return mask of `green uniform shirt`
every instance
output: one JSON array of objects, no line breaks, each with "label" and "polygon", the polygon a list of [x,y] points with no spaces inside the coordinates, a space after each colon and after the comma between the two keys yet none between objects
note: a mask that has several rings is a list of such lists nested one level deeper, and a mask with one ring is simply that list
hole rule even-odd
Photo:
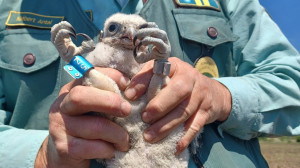
[{"label": "green uniform shirt", "polygon": [[[148,0],[139,13],[148,21],[154,21],[167,32],[172,46],[172,55],[194,65],[200,57],[209,56],[216,62],[220,78],[215,78],[226,86],[232,94],[232,111],[228,120],[223,123],[215,123],[205,126],[205,131],[197,141],[202,144],[198,151],[198,157],[205,167],[268,167],[260,152],[257,136],[265,134],[280,135],[295,135],[300,134],[299,85],[300,81],[299,64],[299,53],[295,50],[256,0],[220,0],[201,1],[202,6],[197,6],[196,1],[177,0],[180,4],[174,5],[174,0]],[[78,32],[85,33],[97,40],[98,28],[91,20],[93,15],[90,11],[83,11],[78,2],[73,0],[60,1],[56,0],[49,1],[27,0],[0,0],[0,96],[1,107],[0,114],[0,167],[33,167],[38,150],[44,139],[48,134],[48,111],[62,86],[72,79],[62,69],[65,64],[60,58],[55,48],[50,41],[50,26],[63,19],[71,23]],[[138,0],[130,0],[123,8],[115,1],[103,1],[103,3],[115,3],[115,12],[135,13]],[[213,37],[207,30],[213,27],[217,32],[217,36]],[[191,158],[189,167],[197,167]],[[109,12],[104,12],[103,16],[108,16]],[[78,40],[75,44],[79,45],[82,41]],[[196,2],[193,7],[188,3]],[[32,54],[36,60],[30,59]]]}]

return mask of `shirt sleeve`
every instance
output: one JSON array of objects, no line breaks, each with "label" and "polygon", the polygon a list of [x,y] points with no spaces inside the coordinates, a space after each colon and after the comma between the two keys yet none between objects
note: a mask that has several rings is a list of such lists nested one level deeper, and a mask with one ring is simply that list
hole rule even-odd
[{"label": "shirt sleeve", "polygon": [[234,0],[227,0],[220,2],[224,4],[226,13],[233,26],[233,32],[240,37],[233,45],[233,59],[236,65],[238,77],[227,77],[215,79],[228,88],[232,96],[232,110],[228,119],[219,125],[218,129],[220,134],[224,131],[239,138],[247,140],[260,135],[300,135],[300,89],[300,57],[298,52],[289,42],[269,16],[256,0],[248,0],[244,1]]},{"label": "shirt sleeve", "polygon": [[2,166],[7,167],[16,167],[33,168],[34,166],[36,157],[41,145],[47,136],[49,131],[27,130],[14,128],[9,126],[1,125],[0,126],[0,162]]},{"label": "shirt sleeve", "polygon": [[30,130],[18,129],[5,124],[8,124],[12,114],[11,112],[3,110],[3,103],[5,102],[5,98],[2,95],[2,86],[0,81],[0,140],[0,167],[14,167],[33,168],[35,163],[35,159],[40,148],[44,140],[48,136],[48,131]]}]

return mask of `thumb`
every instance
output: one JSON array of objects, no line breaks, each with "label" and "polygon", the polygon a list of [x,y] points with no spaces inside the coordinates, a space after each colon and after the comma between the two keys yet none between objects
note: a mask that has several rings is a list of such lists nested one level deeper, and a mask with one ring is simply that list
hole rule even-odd
[{"label": "thumb", "polygon": [[126,89],[124,93],[126,97],[130,100],[134,100],[142,96],[146,91],[153,75],[152,69],[153,71],[153,61],[150,61],[146,63],[145,64],[141,70],[141,71],[136,74],[132,79],[130,84],[129,85]]}]

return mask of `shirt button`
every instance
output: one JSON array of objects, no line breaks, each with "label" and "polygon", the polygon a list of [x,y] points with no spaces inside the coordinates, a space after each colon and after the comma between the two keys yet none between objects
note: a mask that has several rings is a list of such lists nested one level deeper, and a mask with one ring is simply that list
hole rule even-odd
[{"label": "shirt button", "polygon": [[208,36],[212,38],[216,38],[218,35],[218,30],[217,32],[216,28],[212,27],[209,27],[207,31]]},{"label": "shirt button", "polygon": [[26,53],[28,54],[24,55],[23,59],[23,63],[28,66],[33,65],[35,63],[36,57],[35,55],[31,53]]}]

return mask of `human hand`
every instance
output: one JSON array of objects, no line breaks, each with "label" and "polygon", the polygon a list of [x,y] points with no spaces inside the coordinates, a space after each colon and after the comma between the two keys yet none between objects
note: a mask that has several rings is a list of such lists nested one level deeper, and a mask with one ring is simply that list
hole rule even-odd
[{"label": "human hand", "polygon": [[[177,145],[177,150],[176,154],[180,154],[190,143],[204,125],[217,121],[225,121],[229,116],[231,109],[231,95],[227,88],[215,80],[207,77],[198,72],[195,68],[177,58],[170,58],[171,65],[170,80],[166,87],[161,90],[161,92],[150,101],[142,114],[143,121],[152,125],[144,131],[144,139],[149,142],[152,143],[158,142],[170,134],[176,127],[185,122],[185,128],[186,132]],[[152,62],[146,64],[139,74],[134,77],[125,92],[125,96],[130,99],[136,99],[145,93],[152,76]]]},{"label": "human hand", "polygon": [[[49,117],[49,135],[44,142],[36,158],[35,167],[70,167],[74,168],[78,167],[82,168],[90,166],[90,159],[98,158],[109,159],[114,157],[114,150],[127,151],[129,148],[129,136],[126,130],[113,122],[100,115],[88,115],[88,113],[92,111],[96,113],[122,117],[128,116],[131,110],[131,105],[122,99],[118,94],[86,86],[82,86],[80,80],[76,80],[62,87],[59,96],[50,108]],[[98,70],[115,80],[121,90],[125,89],[129,80],[123,76],[120,72],[112,69],[96,69]]]}]

